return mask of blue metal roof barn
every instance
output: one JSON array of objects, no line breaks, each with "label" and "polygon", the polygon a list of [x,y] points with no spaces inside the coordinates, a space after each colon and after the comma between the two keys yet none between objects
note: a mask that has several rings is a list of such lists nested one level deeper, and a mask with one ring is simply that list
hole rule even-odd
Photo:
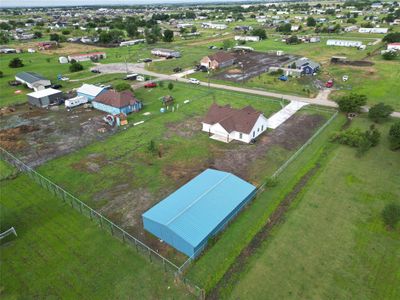
[{"label": "blue metal roof barn", "polygon": [[237,214],[244,205],[255,195],[256,187],[249,183],[230,173],[215,170],[211,169],[207,169],[193,179],[147,211],[142,215],[143,219],[144,228],[173,247],[189,256],[197,256],[205,246],[209,238],[219,232],[230,219]]}]

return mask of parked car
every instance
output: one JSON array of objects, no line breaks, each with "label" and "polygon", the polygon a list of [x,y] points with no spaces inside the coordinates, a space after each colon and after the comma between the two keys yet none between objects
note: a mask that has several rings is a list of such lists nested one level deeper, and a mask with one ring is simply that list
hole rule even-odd
[{"label": "parked car", "polygon": [[177,73],[182,72],[182,68],[181,67],[177,67],[173,69],[173,72]]},{"label": "parked car", "polygon": [[145,84],[144,87],[147,88],[153,88],[157,86],[158,85],[154,82],[149,82]]},{"label": "parked car", "polygon": [[167,56],[166,59],[173,59],[175,57],[171,56]]},{"label": "parked car", "polygon": [[348,80],[349,78],[349,76],[347,75],[343,75],[342,79],[344,82]]},{"label": "parked car", "polygon": [[92,69],[91,72],[94,73],[101,73],[101,71],[97,69]]},{"label": "parked car", "polygon": [[325,87],[330,88],[332,88],[334,83],[333,80],[334,79],[332,79],[328,80],[325,84]]},{"label": "parked car", "polygon": [[55,84],[51,85],[51,88],[55,89],[59,89],[63,87],[62,86],[61,84]]},{"label": "parked car", "polygon": [[208,70],[206,66],[202,65],[196,65],[195,69],[196,73],[198,71],[207,72]]},{"label": "parked car", "polygon": [[198,84],[196,85],[200,84],[200,81],[198,79],[194,78],[190,78],[189,81],[189,82],[193,84]]},{"label": "parked car", "polygon": [[152,62],[152,59],[148,58],[144,58],[146,59],[142,59],[142,63],[143,62],[147,63]]},{"label": "parked car", "polygon": [[289,78],[285,75],[282,75],[277,78],[282,81],[287,81],[288,79]]}]

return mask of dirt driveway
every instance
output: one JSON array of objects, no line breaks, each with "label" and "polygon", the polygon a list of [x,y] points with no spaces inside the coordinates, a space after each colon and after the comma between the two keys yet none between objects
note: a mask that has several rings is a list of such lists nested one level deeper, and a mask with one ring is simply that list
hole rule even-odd
[{"label": "dirt driveway", "polygon": [[111,128],[102,121],[103,113],[92,109],[85,109],[81,107],[68,112],[64,107],[55,107],[51,109],[30,108],[28,104],[15,106],[15,111],[3,111],[0,121],[0,146],[18,156],[21,160],[29,165],[34,167],[52,159],[71,152],[83,147],[97,140],[101,140],[110,135],[116,130]]}]

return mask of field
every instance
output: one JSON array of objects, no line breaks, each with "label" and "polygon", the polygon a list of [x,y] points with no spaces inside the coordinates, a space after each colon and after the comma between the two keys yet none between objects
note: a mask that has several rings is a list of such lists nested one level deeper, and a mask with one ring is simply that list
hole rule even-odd
[{"label": "field", "polygon": [[[355,150],[344,146],[336,146],[322,162],[320,169],[299,195],[285,219],[284,223],[272,232],[272,236],[263,243],[254,256],[250,258],[242,273],[226,284],[221,294],[225,298],[235,298],[258,299],[260,295],[268,295],[275,299],[319,299],[323,298],[390,299],[399,299],[400,289],[398,284],[400,259],[399,253],[400,241],[398,230],[388,231],[383,224],[380,214],[385,204],[400,201],[400,179],[398,175],[399,158],[398,153],[389,151],[386,137],[390,123],[378,126],[382,134],[382,143],[361,158],[355,157]],[[365,117],[356,120],[352,126],[362,128],[369,126],[369,122]]]},{"label": "field", "polygon": [[34,183],[26,175],[19,175],[15,180],[1,180],[0,185],[2,192],[0,203],[1,223],[1,232],[14,225],[19,237],[11,236],[2,241],[0,248],[2,260],[0,294],[2,299],[57,299],[61,298],[78,299],[131,299],[135,298],[148,299],[190,299],[191,295],[174,284],[171,274],[165,273],[160,264],[150,264],[146,258],[102,231],[87,219]]}]

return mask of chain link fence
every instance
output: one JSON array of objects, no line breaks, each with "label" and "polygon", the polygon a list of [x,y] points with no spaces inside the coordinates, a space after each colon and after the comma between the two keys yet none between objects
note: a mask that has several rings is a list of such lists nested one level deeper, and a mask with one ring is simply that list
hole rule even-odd
[{"label": "chain link fence", "polygon": [[189,292],[201,299],[205,298],[204,290],[182,276],[182,268],[178,266],[152,249],[142,242],[134,237],[123,229],[83,202],[50,180],[40,174],[7,151],[0,147],[0,158],[14,166],[18,170],[25,173],[35,182],[60,199],[66,204],[70,206],[81,214],[87,217],[103,229],[119,240],[135,248],[137,253],[139,253],[148,259],[150,263],[156,262],[162,265],[165,272],[170,272],[174,274],[177,282],[184,286]]}]

